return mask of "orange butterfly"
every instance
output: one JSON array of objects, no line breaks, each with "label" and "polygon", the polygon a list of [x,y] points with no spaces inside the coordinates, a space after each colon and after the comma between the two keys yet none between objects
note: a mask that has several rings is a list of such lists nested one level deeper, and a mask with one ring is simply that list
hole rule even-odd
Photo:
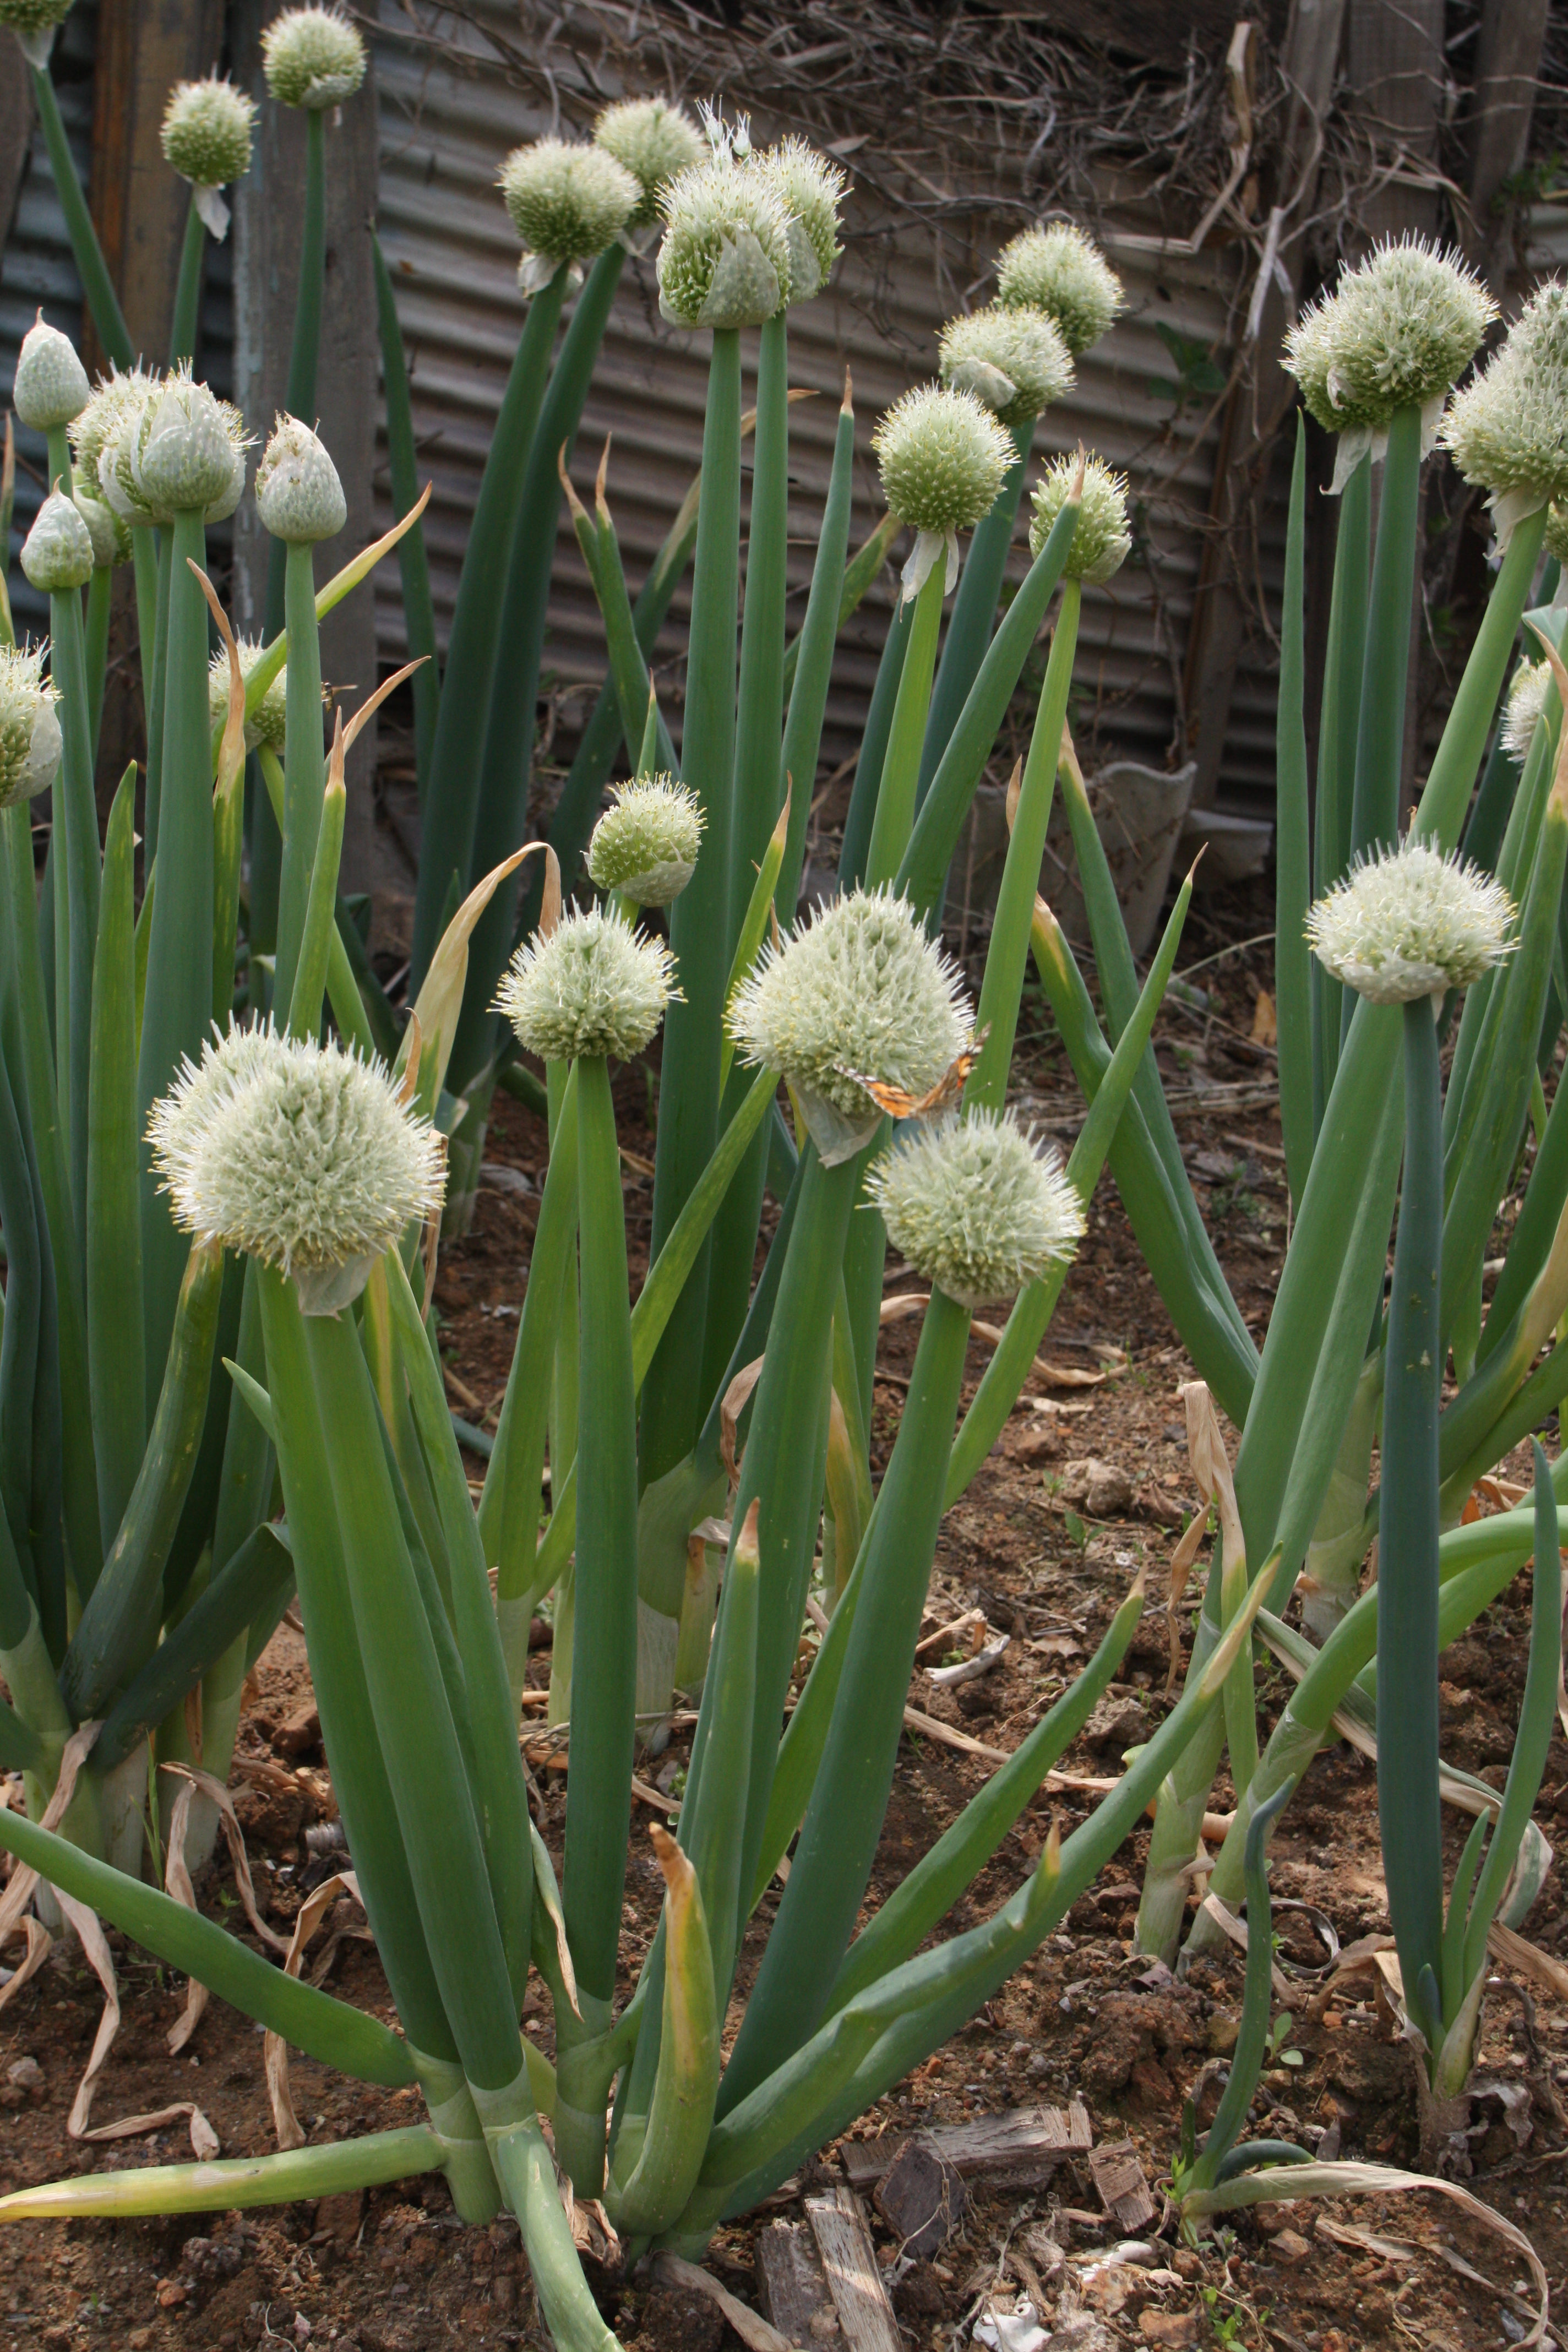
[{"label": "orange butterfly", "polygon": [[945,1074],[929,1092],[918,1097],[866,1074],[847,1070],[841,1074],[859,1084],[883,1111],[897,1119],[934,1117],[958,1101],[989,1034],[989,1025],[976,1034],[969,1046],[958,1055]]}]

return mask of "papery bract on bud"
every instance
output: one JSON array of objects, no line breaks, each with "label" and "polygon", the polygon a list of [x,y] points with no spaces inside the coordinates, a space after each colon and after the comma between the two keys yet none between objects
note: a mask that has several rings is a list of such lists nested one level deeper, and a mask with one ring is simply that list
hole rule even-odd
[{"label": "papery bract on bud", "polygon": [[45,322],[40,314],[20,345],[14,379],[13,405],[21,423],[36,431],[44,432],[71,424],[88,404],[90,395],[87,373],[70,339]]},{"label": "papery bract on bud", "polygon": [[775,184],[723,147],[706,161],[685,171],[665,189],[660,205],[665,226],[657,263],[661,313],[672,323],[721,330],[756,326],[773,315],[791,297],[789,216]]},{"label": "papery bract on bud", "polygon": [[58,593],[85,585],[93,572],[93,548],[88,526],[71,500],[56,489],[42,503],[20,553],[23,571],[29,583],[41,593]]},{"label": "papery bract on bud", "polygon": [[310,544],[336,536],[347,523],[346,499],[337,470],[323,443],[310,428],[293,416],[279,414],[258,469],[256,487],[257,509],[267,530],[288,544]]}]

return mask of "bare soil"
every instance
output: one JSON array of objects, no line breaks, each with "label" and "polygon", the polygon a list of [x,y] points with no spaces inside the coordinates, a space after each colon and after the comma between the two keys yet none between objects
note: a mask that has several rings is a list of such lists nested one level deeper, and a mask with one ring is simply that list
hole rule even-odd
[{"label": "bare soil", "polygon": [[[1032,1378],[1000,1444],[943,1528],[931,1597],[933,1626],[976,1609],[1012,1642],[994,1673],[950,1691],[915,1671],[910,1703],[988,1748],[1011,1749],[1088,1657],[1138,1565],[1151,1569],[1151,1602],[1110,1699],[1063,1769],[1104,1775],[1168,1706],[1164,1569],[1182,1515],[1196,1506],[1176,1389],[1191,1374],[1107,1179],[1043,1353],[1050,1362],[1107,1376],[1090,1387]],[[131,2224],[21,2224],[0,2235],[0,2352],[167,2352],[284,2343],[383,2352],[546,2344],[514,2224],[464,2231],[438,2179],[277,2211]],[[1167,2232],[1146,2263],[1101,2271],[1084,2304],[1102,2345],[1231,2345],[1313,2352],[1415,2345],[1461,2352],[1521,2341],[1519,2258],[1438,2199],[1421,2196],[1244,2214],[1194,2250]],[[1138,1832],[1034,1958],[968,2029],[853,2127],[860,2138],[1022,2105],[1082,2100],[1100,2144],[1131,2136],[1152,2184],[1170,2172],[1184,2095],[1236,2037],[1241,1957],[1203,1958],[1179,1983],[1130,1952],[1147,1832]],[[1417,2150],[1412,2063],[1367,1976],[1328,1982],[1319,1915],[1344,1944],[1386,1926],[1372,1767],[1341,1743],[1316,1759],[1274,1839],[1272,1877],[1284,1969],[1293,1977],[1292,2022],[1263,2082],[1251,2129],[1287,2138],[1329,2132],[1343,2155],[1405,2164]],[[1159,1056],[1182,1100],[1177,1125],[1222,1261],[1249,1322],[1261,1338],[1282,1253],[1288,1206],[1258,990],[1270,982],[1264,948],[1196,973],[1208,1006],[1163,1016]],[[1489,2101],[1473,2142],[1471,2189],[1529,2234],[1568,2311],[1568,2002],[1500,1974],[1486,2007],[1481,2071],[1527,2095]],[[61,1945],[0,2020],[0,2179],[5,2186],[189,2154],[182,2126],[104,2147],[68,2139],[65,2124],[101,2004],[77,1948]],[[186,2054],[171,2059],[163,2038],[183,2007],[184,1984],[114,1935],[125,2019],[98,2093],[95,2122],[195,2097],[232,2155],[273,2146],[258,2030],[215,2000]],[[1056,2305],[1040,2253],[1042,2224],[1072,2261],[1118,2240],[1085,2168],[1070,2163],[1027,2198],[975,2186],[963,2234],[898,2278],[893,2299],[909,2345],[950,2347],[984,2291]],[[311,1724],[303,1644],[286,1624],[254,1676],[233,1780],[267,1916],[284,1927],[326,1862],[307,1851],[306,1830],[332,1812],[330,1782]],[[477,1418],[500,1400],[525,1277],[537,1192],[483,1186],[472,1235],[445,1254],[437,1291],[458,1409]],[[1501,1784],[1522,1684],[1530,1611],[1525,1576],[1443,1660],[1446,1753]],[[932,1738],[904,1739],[872,1893],[879,1899],[979,1786],[986,1763]],[[638,2275],[599,2274],[605,2313],[636,2352],[717,2352],[740,2342],[713,2308]],[[295,2056],[294,2101],[313,2141],[409,2121],[417,2097],[362,2087]],[[1008,1897],[1034,1863],[1055,1813],[1065,1834],[1094,1801],[1067,1790],[1037,1800],[950,1920],[959,1928]],[[647,1256],[650,1075],[636,1066],[618,1078],[634,1282]],[[1069,1140],[1078,1108],[1069,1071],[1032,1003],[1022,1036],[1027,1098]],[[660,1890],[641,1805],[634,1808],[624,1946],[628,1984],[656,1925]],[[894,1441],[918,1321],[884,1327],[874,1433],[879,1472]],[[345,1936],[327,1978],[338,1995],[390,2017],[388,1992],[371,1945]],[[499,1100],[489,1160],[537,1179],[545,1139],[528,1113]],[[1186,957],[1268,929],[1267,908],[1236,899],[1194,919]],[[1568,1889],[1558,1860],[1525,1927],[1540,1950],[1568,1965]],[[731,2290],[752,2301],[753,2220],[720,2232],[708,2264]],[[1537,1817],[1560,1849],[1568,1833],[1568,1749],[1554,1742]],[[539,1754],[540,1823],[559,1860],[565,1780]],[[1120,1471],[1092,1516],[1068,1465],[1088,1456]],[[226,1864],[199,1890],[205,1907],[244,1930]],[[742,1990],[764,1941],[777,1887],[755,1917],[740,1966]],[[1285,1701],[1284,1678],[1265,1664],[1258,1696],[1265,1733]],[[345,1903],[312,1945],[311,1960],[361,1915]],[[681,1729],[650,1773],[682,1760]],[[829,2148],[800,2186],[838,2169]],[[1456,2256],[1493,2284],[1478,2287],[1450,2266]],[[899,2248],[873,2216],[884,2264]],[[528,2026],[550,2047],[545,2009]],[[1466,1825],[1451,1820],[1451,1867]]]}]

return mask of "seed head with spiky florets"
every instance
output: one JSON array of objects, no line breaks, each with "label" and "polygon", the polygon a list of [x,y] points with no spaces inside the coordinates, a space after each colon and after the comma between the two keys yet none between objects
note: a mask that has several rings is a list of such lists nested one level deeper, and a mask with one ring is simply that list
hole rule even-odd
[{"label": "seed head with spiky florets", "polygon": [[1025,306],[1042,309],[1057,322],[1072,357],[1078,358],[1103,336],[1125,304],[1121,281],[1092,241],[1076,226],[1061,222],[1022,233],[1005,247],[997,262],[998,299],[1008,308]]},{"label": "seed head with spiky florets", "polygon": [[726,1020],[745,1062],[778,1069],[790,1083],[825,1163],[846,1158],[868,1139],[882,1113],[861,1080],[867,1076],[920,1098],[939,1083],[971,1040],[972,1024],[958,970],[934,947],[910,903],[884,888],[856,891],[827,906],[781,946],[769,946],[732,997]]},{"label": "seed head with spiky florets", "polygon": [[[1067,574],[1092,584],[1103,584],[1119,570],[1131,548],[1128,521],[1126,480],[1091,455],[1086,458],[1079,519],[1064,568]],[[1037,556],[1074,488],[1080,459],[1069,453],[1051,460],[1034,493],[1029,541],[1032,554]]]},{"label": "seed head with spiky florets", "polygon": [[793,134],[754,157],[750,166],[776,190],[786,214],[790,264],[787,300],[792,306],[810,298],[823,288],[842,248],[838,240],[839,207],[849,185],[844,171],[800,138]]},{"label": "seed head with spiky florets", "polygon": [[287,544],[309,545],[336,536],[347,524],[346,500],[337,470],[323,443],[310,428],[291,415],[279,414],[257,472],[256,508],[266,530]]},{"label": "seed head with spiky florets", "polygon": [[1298,378],[1307,409],[1323,427],[1340,436],[1333,488],[1340,489],[1363,455],[1381,456],[1394,413],[1414,404],[1423,411],[1423,450],[1431,446],[1447,394],[1472,356],[1498,310],[1486,288],[1460,259],[1419,237],[1382,243],[1356,268],[1344,267],[1337,288],[1300,316],[1287,336],[1284,366]]},{"label": "seed head with spiky florets", "polygon": [[215,75],[201,79],[178,82],[170,93],[160,133],[165,160],[178,174],[197,188],[216,189],[229,185],[248,172],[252,151],[252,131],[258,108],[253,100],[225,79]]},{"label": "seed head with spiky florets", "polygon": [[1536,663],[1522,662],[1515,672],[1509,692],[1500,732],[1502,747],[1521,765],[1529,755],[1549,692],[1553,685],[1550,664],[1543,658]]},{"label": "seed head with spiky florets", "polygon": [[177,511],[201,510],[207,524],[226,520],[235,510],[244,488],[248,442],[240,411],[215,396],[183,366],[162,380],[121,378],[126,392],[112,443],[105,437],[96,467],[99,488],[107,501],[128,524],[169,523]]},{"label": "seed head with spiky florets", "polygon": [[1065,341],[1054,320],[1043,310],[1025,305],[1010,309],[998,303],[970,315],[954,318],[943,328],[939,343],[939,372],[944,386],[974,394],[1007,426],[1016,429],[1027,425],[1072,387],[1075,371]]},{"label": "seed head with spiky florets", "polygon": [[538,935],[519,950],[503,979],[496,1001],[524,1048],[547,1062],[587,1058],[628,1059],[645,1047],[657,1030],[675,992],[673,958],[662,942],[635,931],[619,915],[601,909],[573,911],[566,914],[549,936]]},{"label": "seed head with spiky florets", "polygon": [[602,146],[543,139],[513,150],[503,163],[500,183],[508,213],[525,247],[519,267],[519,287],[529,297],[542,289],[563,266],[575,269],[605,249],[626,226],[641,202],[641,186],[636,176]]},{"label": "seed head with spiky florets", "polygon": [[1356,863],[1343,880],[1309,910],[1306,928],[1309,945],[1333,977],[1376,1003],[1400,1003],[1470,985],[1509,952],[1508,929],[1515,913],[1510,898],[1495,878],[1458,856],[1446,856],[1426,841],[1408,835],[1398,846]]},{"label": "seed head with spiky florets", "polygon": [[76,486],[108,503],[108,492],[100,471],[111,469],[115,445],[128,413],[139,413],[157,388],[156,377],[137,366],[124,373],[115,367],[92,388],[88,403],[69,426]]},{"label": "seed head with spiky florets", "polygon": [[658,97],[623,100],[607,108],[595,120],[593,140],[635,177],[642,196],[626,226],[644,229],[658,220],[660,193],[682,171],[701,162],[707,151],[701,134],[682,108]]},{"label": "seed head with spiky florets", "polygon": [[661,314],[672,324],[719,330],[759,326],[789,300],[791,293],[790,215],[775,184],[734,150],[733,138],[721,134],[709,159],[680,173],[661,194],[660,208],[665,226],[657,262]]},{"label": "seed head with spiky florets", "polygon": [[1438,435],[1466,481],[1489,491],[1500,547],[1505,547],[1518,520],[1558,498],[1568,497],[1568,286],[1553,280],[1539,288],[1483,373],[1456,395],[1443,420]]},{"label": "seed head with spiky florets", "polygon": [[33,587],[44,593],[60,593],[85,586],[94,569],[92,543],[88,526],[70,499],[56,489],[42,502],[20,554],[23,572]]},{"label": "seed head with spiky florets", "polygon": [[0,807],[8,807],[49,788],[58,773],[62,753],[62,736],[56,710],[56,690],[43,676],[43,649],[0,646]]},{"label": "seed head with spiky florets", "polygon": [[376,1258],[398,1242],[410,1221],[426,1219],[440,1207],[444,1182],[442,1141],[430,1125],[403,1102],[391,1074],[333,1045],[286,1039],[268,1030],[237,1031],[205,1048],[199,1067],[186,1062],[171,1092],[154,1105],[147,1127],[153,1158],[178,1227],[202,1240],[216,1242],[294,1277],[306,1313],[334,1313],[359,1294]]},{"label": "seed head with spiky florets", "polygon": [[88,405],[90,396],[87,374],[80,359],[68,338],[44,321],[41,311],[22,341],[15,372],[13,404],[21,423],[40,433],[71,424]]},{"label": "seed head with spiky florets", "polygon": [[[281,754],[285,745],[287,671],[285,667],[268,685],[256,709],[247,715],[244,728],[246,749],[253,751],[264,746]],[[209,712],[213,730],[221,730],[227,719],[230,672],[227,652],[221,646],[212,658],[209,667]],[[265,648],[261,640],[240,637],[237,645],[243,677],[247,686]]]},{"label": "seed head with spiky florets", "polygon": [[952,1118],[907,1134],[872,1166],[866,1192],[880,1209],[892,1244],[921,1276],[967,1308],[1009,1297],[1057,1264],[1069,1262],[1086,1228],[1082,1204],[1054,1151],[1037,1152],[1032,1137],[1007,1115],[985,1113],[968,1118]]},{"label": "seed head with spiky florets", "polygon": [[314,112],[340,104],[358,91],[364,79],[367,63],[364,41],[354,25],[334,6],[304,6],[285,11],[264,28],[261,35],[263,66],[269,93],[280,104]]},{"label": "seed head with spiky florets", "polygon": [[684,889],[695,868],[705,820],[696,795],[668,774],[662,774],[613,786],[614,803],[596,824],[586,855],[587,871],[595,887],[645,907],[668,905]]},{"label": "seed head with spiky florets", "polygon": [[958,566],[957,532],[973,528],[991,509],[1017,453],[1004,425],[974,393],[935,384],[913,388],[882,416],[871,440],[879,460],[883,493],[892,515],[916,530],[916,543],[901,575],[904,599],[916,594],[945,553],[944,593],[955,586]]}]

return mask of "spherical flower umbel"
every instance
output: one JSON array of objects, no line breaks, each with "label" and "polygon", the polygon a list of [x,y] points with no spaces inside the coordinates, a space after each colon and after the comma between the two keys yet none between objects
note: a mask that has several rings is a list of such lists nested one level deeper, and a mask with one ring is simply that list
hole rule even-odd
[{"label": "spherical flower umbel", "polygon": [[1342,882],[1310,908],[1305,930],[1311,948],[1331,975],[1375,1003],[1401,1003],[1469,986],[1509,952],[1513,905],[1507,892],[1492,877],[1458,856],[1447,856],[1426,841],[1408,835],[1398,846],[1358,862]]},{"label": "spherical flower umbel", "polygon": [[705,162],[685,170],[664,190],[660,205],[665,226],[657,263],[661,313],[671,324],[733,330],[760,325],[791,298],[789,215],[773,181],[721,146]]},{"label": "spherical flower umbel", "polygon": [[972,529],[989,511],[1017,454],[1005,426],[973,393],[934,384],[911,389],[880,420],[871,440],[879,466],[883,494],[893,516],[917,531],[916,544],[901,576],[904,598],[917,593],[945,551],[944,593],[955,585],[958,567],[957,532]]},{"label": "spherical flower umbel", "polygon": [[822,288],[842,249],[838,240],[838,209],[848,186],[846,173],[800,138],[793,134],[754,158],[749,168],[761,174],[776,191],[785,209],[790,266],[787,301],[792,305],[811,298]]},{"label": "spherical flower umbel", "polygon": [[659,194],[681,171],[701,162],[707,148],[700,133],[682,108],[658,98],[625,100],[607,108],[595,120],[593,140],[635,177],[642,195],[627,225],[631,228],[647,228],[658,216]]},{"label": "spherical flower umbel", "polygon": [[0,808],[37,796],[53,783],[62,756],[62,736],[57,714],[55,688],[42,675],[43,650],[0,645]]},{"label": "spherical flower umbel", "polygon": [[161,130],[163,151],[172,169],[196,187],[214,190],[231,184],[250,168],[256,105],[249,96],[216,74],[202,79],[178,82],[170,93]]},{"label": "spherical flower umbel", "polygon": [[287,1039],[268,1030],[235,1031],[205,1049],[198,1067],[186,1062],[172,1090],[154,1105],[147,1127],[153,1159],[179,1228],[205,1241],[218,1242],[293,1277],[306,1313],[333,1313],[359,1294],[376,1259],[397,1243],[411,1220],[426,1220],[440,1207],[444,1181],[442,1140],[427,1121],[404,1104],[392,1074],[334,1045]]},{"label": "spherical flower umbel", "polygon": [[0,0],[0,25],[15,30],[29,63],[41,69],[47,64],[55,32],[68,13],[73,0]]},{"label": "spherical flower umbel", "polygon": [[1054,1150],[1037,1151],[1032,1137],[1010,1118],[987,1112],[966,1118],[951,1116],[930,1127],[908,1131],[870,1170],[865,1188],[884,1216],[889,1240],[919,1274],[967,1308],[1008,1297],[1052,1266],[1070,1260],[1086,1227],[1082,1203]]},{"label": "spherical flower umbel", "polygon": [[973,394],[1006,425],[1016,429],[1026,425],[1073,386],[1074,364],[1059,330],[1047,313],[1034,307],[995,305],[948,321],[939,340],[939,371],[943,385]]},{"label": "spherical flower umbel", "polygon": [[883,1113],[863,1082],[867,1077],[920,1099],[941,1081],[970,1042],[973,1026],[958,969],[942,956],[908,901],[884,888],[855,891],[828,906],[780,946],[769,945],[731,1001],[727,1024],[745,1062],[777,1069],[789,1081],[825,1164],[847,1158],[868,1140]]},{"label": "spherical flower umbel", "polygon": [[21,343],[15,373],[13,404],[19,421],[40,433],[71,424],[86,407],[90,397],[89,381],[80,359],[68,337],[45,322],[40,312]]},{"label": "spherical flower umbel", "polygon": [[1060,222],[1022,233],[1005,247],[997,260],[998,299],[1006,307],[1028,306],[1045,310],[1058,324],[1070,354],[1077,359],[1104,335],[1125,304],[1122,282],[1091,240],[1074,225]]},{"label": "spherical flower umbel", "polygon": [[586,853],[587,871],[595,887],[645,907],[669,905],[686,886],[695,869],[704,822],[697,796],[673,778],[663,774],[613,786],[614,803],[597,822]]},{"label": "spherical flower umbel", "polygon": [[128,524],[169,523],[180,511],[200,511],[208,524],[226,519],[235,510],[244,488],[248,441],[239,410],[216,398],[183,366],[162,381],[120,379],[131,394],[124,398],[112,444],[104,443],[96,468],[100,489],[109,504]]},{"label": "spherical flower umbel", "polygon": [[[1064,567],[1066,574],[1093,584],[1103,584],[1114,575],[1131,549],[1128,522],[1126,478],[1109,468],[1095,456],[1082,457],[1083,476],[1079,518]],[[1072,493],[1078,478],[1080,457],[1066,454],[1051,460],[1035,491],[1029,539],[1031,552],[1037,557]]]},{"label": "spherical flower umbel", "polygon": [[70,499],[57,488],[43,501],[21,551],[22,569],[28,582],[41,593],[57,593],[84,586],[90,578],[94,566],[92,543],[88,526]]},{"label": "spherical flower umbel", "polygon": [[260,38],[264,71],[269,93],[279,103],[314,112],[338,105],[359,90],[366,72],[366,50],[361,33],[336,7],[305,6],[286,11],[263,28]]},{"label": "spherical flower umbel", "polygon": [[529,296],[542,289],[563,266],[575,267],[602,252],[626,226],[643,198],[639,181],[604,147],[545,139],[515,149],[504,162],[499,184],[510,216],[525,247],[519,268],[519,287]]},{"label": "spherical flower umbel", "polygon": [[[285,745],[287,671],[285,667],[268,685],[257,706],[247,717],[244,732],[247,751],[265,747],[281,755]],[[209,711],[212,727],[218,730],[226,723],[230,678],[227,651],[221,646],[212,658],[209,667]],[[242,675],[247,686],[266,648],[261,640],[240,637],[237,645]]]},{"label": "spherical flower umbel", "polygon": [[1568,497],[1568,286],[1554,280],[1540,286],[1483,373],[1457,394],[1442,421],[1438,435],[1466,481],[1489,491],[1500,546],[1505,547],[1517,522],[1555,499]]},{"label": "spherical flower umbel", "polygon": [[1486,288],[1460,259],[1417,237],[1382,243],[1356,268],[1344,267],[1337,288],[1300,316],[1288,334],[1283,365],[1299,380],[1306,406],[1320,425],[1340,436],[1333,488],[1339,489],[1363,456],[1381,457],[1393,416],[1402,408],[1416,406],[1423,411],[1423,449],[1431,446],[1447,394],[1468,362],[1498,310]]},{"label": "spherical flower umbel", "polygon": [[[77,488],[109,503],[109,495],[104,477],[112,467],[116,443],[126,416],[133,412],[138,415],[156,388],[156,377],[138,367],[123,373],[115,367],[93,387],[87,404],[68,427]],[[117,506],[121,520],[128,520]]]},{"label": "spherical flower umbel", "polygon": [[1500,732],[1503,747],[1521,765],[1529,755],[1552,681],[1550,663],[1544,658],[1533,663],[1522,662],[1516,671],[1510,688]]},{"label": "spherical flower umbel", "polygon": [[256,508],[267,530],[288,544],[311,544],[338,535],[347,520],[346,500],[335,466],[317,434],[295,417],[279,414],[256,477]]},{"label": "spherical flower umbel", "polygon": [[674,961],[664,943],[636,931],[618,915],[603,909],[573,911],[566,914],[549,936],[536,936],[519,950],[501,982],[496,1003],[524,1048],[547,1062],[588,1057],[625,1060],[640,1052],[654,1034],[674,993]]}]

